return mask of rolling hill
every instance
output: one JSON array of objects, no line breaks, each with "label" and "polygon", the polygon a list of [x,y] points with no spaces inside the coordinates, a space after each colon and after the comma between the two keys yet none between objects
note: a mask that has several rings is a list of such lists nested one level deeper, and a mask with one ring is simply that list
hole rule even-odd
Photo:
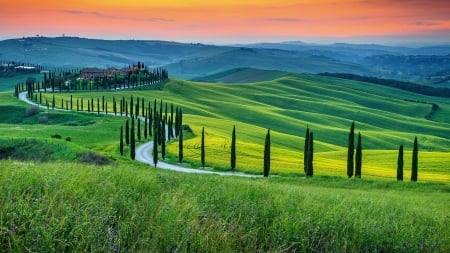
[{"label": "rolling hill", "polygon": [[[269,127],[272,131],[273,173],[300,173],[304,132],[307,125],[315,134],[316,167],[318,175],[344,175],[348,128],[353,120],[356,124],[356,131],[362,133],[364,152],[364,176],[395,178],[396,158],[398,146],[403,144],[409,157],[413,138],[418,135],[420,145],[422,178],[450,181],[448,170],[450,139],[450,104],[448,99],[431,97],[373,84],[321,76],[288,74],[272,80],[248,84],[224,85],[213,83],[201,83],[172,79],[166,83],[163,91],[147,90],[127,90],[102,93],[72,93],[73,98],[99,98],[103,96],[111,102],[113,97],[131,96],[144,98],[148,101],[159,99],[182,106],[186,124],[191,128],[190,139],[185,141],[186,149],[185,159],[194,166],[198,166],[199,160],[198,146],[201,128],[205,127],[207,135],[208,165],[217,169],[226,170],[229,162],[229,145],[231,129],[236,124],[238,139],[238,170],[259,174],[265,133]],[[177,155],[178,143],[172,143],[168,145],[168,152],[174,159]],[[428,121],[425,117],[432,111],[432,103],[438,104],[439,108]],[[56,100],[68,99],[69,94],[56,94]],[[409,168],[410,157],[405,160],[405,169]]]}]

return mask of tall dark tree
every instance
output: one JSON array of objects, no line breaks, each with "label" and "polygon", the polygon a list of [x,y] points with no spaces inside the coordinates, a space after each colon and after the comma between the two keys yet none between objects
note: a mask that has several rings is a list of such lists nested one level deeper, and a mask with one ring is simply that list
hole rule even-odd
[{"label": "tall dark tree", "polygon": [[125,141],[127,142],[125,142],[127,146],[130,144],[130,140],[129,131],[130,133],[129,125],[129,121],[127,118],[125,126]]},{"label": "tall dark tree", "polygon": [[183,130],[182,128],[178,131],[180,131],[178,136],[179,142],[179,155],[178,160],[179,158],[179,163],[182,163],[183,159]]},{"label": "tall dark tree", "polygon": [[353,121],[352,123],[348,139],[348,148],[347,167],[347,175],[350,179],[353,176],[354,172],[354,131],[355,125]]},{"label": "tall dark tree", "polygon": [[404,166],[403,149],[403,145],[400,145],[399,150],[397,164],[397,180],[399,181],[403,181],[403,170]]},{"label": "tall dark tree", "polygon": [[166,126],[165,128],[166,123],[166,119],[164,118],[161,124],[162,124],[161,131],[162,131],[161,138],[162,136],[161,147],[161,155],[163,160],[165,160],[166,150],[166,130],[165,132]]},{"label": "tall dark tree", "polygon": [[361,135],[362,134],[358,133],[358,139],[356,148],[355,159],[355,177],[360,178],[361,178],[362,160],[362,150],[361,139]]},{"label": "tall dark tree", "polygon": [[147,139],[148,135],[147,128],[148,130],[148,119],[147,112],[148,114],[147,110],[143,113],[144,117],[144,139]]},{"label": "tall dark tree", "polygon": [[412,158],[412,164],[411,177],[411,181],[417,181],[418,175],[418,144],[417,135],[414,140]]},{"label": "tall dark tree", "polygon": [[141,126],[140,121],[141,121],[138,117],[137,122],[137,136],[139,143],[141,140]]},{"label": "tall dark tree", "polygon": [[314,148],[314,138],[312,130],[309,134],[308,141],[307,161],[307,169],[306,176],[309,177],[313,177],[314,172],[313,174],[314,169],[313,166]]},{"label": "tall dark tree", "polygon": [[232,170],[234,171],[236,166],[236,135],[235,126],[233,126],[232,134],[231,147],[230,163],[231,169]]},{"label": "tall dark tree", "polygon": [[306,132],[305,136],[304,151],[304,171],[305,175],[307,174],[308,158],[308,148],[310,131],[308,126]]},{"label": "tall dark tree", "polygon": [[153,138],[153,148],[152,152],[153,158],[153,162],[155,167],[157,166],[158,158],[158,139],[157,128],[156,126],[152,127],[154,128],[153,133],[154,131]]},{"label": "tall dark tree", "polygon": [[201,162],[203,169],[205,166],[205,136],[204,127],[202,128],[201,145]]},{"label": "tall dark tree", "polygon": [[120,142],[119,147],[121,156],[125,155],[124,154],[123,139],[123,126],[121,126],[120,131]]},{"label": "tall dark tree", "polygon": [[130,138],[130,157],[133,161],[135,158],[135,127],[134,118],[132,117],[131,125]]},{"label": "tall dark tree", "polygon": [[270,134],[270,130],[269,128],[265,138],[264,155],[264,177],[268,177],[269,176],[271,161],[271,156],[270,152],[271,146]]}]

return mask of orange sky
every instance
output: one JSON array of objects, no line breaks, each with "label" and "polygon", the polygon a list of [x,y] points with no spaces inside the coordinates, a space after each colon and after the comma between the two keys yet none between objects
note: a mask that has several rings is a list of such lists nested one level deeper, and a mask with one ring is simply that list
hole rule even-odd
[{"label": "orange sky", "polygon": [[399,0],[395,1],[381,0],[281,0],[275,1],[263,0],[251,1],[221,0],[217,1],[209,0],[160,1],[144,0],[82,0],[74,1],[24,0],[18,1],[0,0],[0,39],[16,37],[40,35],[47,36],[58,36],[65,34],[71,36],[112,39],[157,39],[190,42],[236,43],[243,42],[296,40],[313,41],[351,41],[359,40],[367,42],[374,40],[398,41],[405,40],[431,42],[450,42],[450,0]]}]

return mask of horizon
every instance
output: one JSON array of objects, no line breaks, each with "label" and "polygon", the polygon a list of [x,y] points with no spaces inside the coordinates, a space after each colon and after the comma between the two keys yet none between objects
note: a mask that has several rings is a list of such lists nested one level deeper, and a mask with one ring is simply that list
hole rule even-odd
[{"label": "horizon", "polygon": [[290,44],[288,43],[297,44],[303,44],[309,46],[329,46],[337,44],[362,45],[373,45],[391,47],[403,47],[416,48],[434,46],[450,46],[450,41],[445,40],[441,41],[409,41],[405,42],[405,40],[383,40],[381,37],[373,40],[361,38],[353,38],[337,40],[317,38],[314,40],[275,40],[269,41],[267,40],[243,42],[219,42],[179,40],[181,41],[172,40],[151,38],[152,39],[118,38],[86,37],[75,35],[69,35],[65,34],[52,36],[38,34],[36,35],[28,35],[4,38],[0,36],[0,41],[28,39],[43,38],[51,39],[66,38],[72,38],[92,40],[115,41],[157,41],[173,43],[192,44],[198,44],[216,46],[243,46],[257,44]]},{"label": "horizon", "polygon": [[301,0],[285,0],[274,3],[268,0],[252,1],[223,0],[211,2],[202,0],[191,0],[180,2],[166,2],[158,1],[144,2],[136,0],[130,0],[126,2],[98,0],[94,1],[82,0],[75,2],[57,2],[46,0],[37,3],[31,0],[16,2],[0,0],[0,28],[2,32],[0,40],[41,35],[45,37],[63,36],[111,40],[158,40],[221,45],[273,42],[300,41],[307,43],[325,44],[342,43],[420,46],[450,43],[450,4],[443,0],[426,1],[422,0],[394,1],[382,0],[369,1],[365,0],[345,0],[338,3],[330,0],[311,1]]}]

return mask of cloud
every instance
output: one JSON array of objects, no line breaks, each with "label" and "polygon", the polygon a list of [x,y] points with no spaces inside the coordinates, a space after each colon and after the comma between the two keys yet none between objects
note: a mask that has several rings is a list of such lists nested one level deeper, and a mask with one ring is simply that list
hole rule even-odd
[{"label": "cloud", "polygon": [[305,19],[295,18],[265,18],[261,20],[267,22],[272,22],[289,23],[295,23],[307,21]]},{"label": "cloud", "polygon": [[439,26],[440,24],[441,23],[426,21],[416,21],[411,23],[408,25],[415,26]]},{"label": "cloud", "polygon": [[61,12],[73,15],[87,15],[105,19],[114,19],[131,20],[135,21],[152,22],[174,22],[175,20],[174,19],[160,18],[158,17],[140,18],[125,17],[121,16],[107,15],[99,12],[93,11],[70,10],[69,10],[62,10]]}]

